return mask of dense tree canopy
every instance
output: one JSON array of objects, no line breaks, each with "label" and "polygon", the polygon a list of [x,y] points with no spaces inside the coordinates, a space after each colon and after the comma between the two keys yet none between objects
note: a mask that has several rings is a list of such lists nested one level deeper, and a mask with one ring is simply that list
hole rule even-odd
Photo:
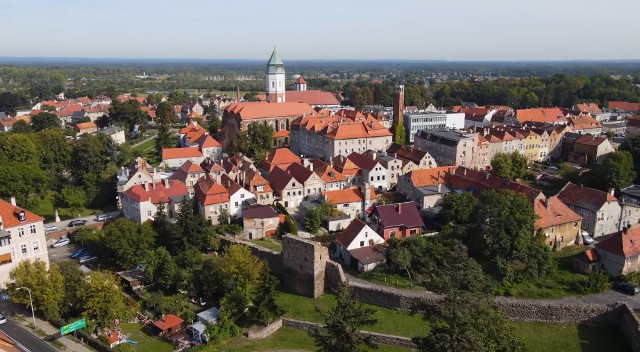
[{"label": "dense tree canopy", "polygon": [[498,177],[509,180],[514,180],[523,178],[527,173],[527,158],[523,155],[516,151],[511,153],[497,153],[491,161],[492,174]]},{"label": "dense tree canopy", "polygon": [[42,112],[32,117],[32,129],[37,132],[42,130],[49,129],[61,129],[61,122],[57,115],[53,113],[49,112]]},{"label": "dense tree canopy", "polygon": [[120,217],[107,224],[102,231],[105,238],[107,238],[106,245],[107,249],[111,252],[110,256],[121,269],[129,269],[144,261],[149,255],[155,242],[156,235],[152,227],[149,223],[139,224],[127,219]]}]

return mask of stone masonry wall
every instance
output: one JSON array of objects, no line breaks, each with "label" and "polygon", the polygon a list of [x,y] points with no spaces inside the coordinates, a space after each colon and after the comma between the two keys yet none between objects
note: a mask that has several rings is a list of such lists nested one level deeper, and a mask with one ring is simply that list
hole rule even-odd
[{"label": "stone masonry wall", "polygon": [[263,339],[273,334],[283,326],[283,319],[278,319],[265,327],[259,330],[248,330],[247,335],[248,339],[252,340],[259,339]]},{"label": "stone masonry wall", "polygon": [[287,235],[283,237],[282,243],[283,285],[286,291],[304,296],[316,298],[324,292],[325,284],[325,270],[327,261],[329,260],[328,249],[317,242]]},{"label": "stone masonry wall", "polygon": [[340,284],[346,280],[345,276],[341,265],[333,260],[329,260],[326,265],[325,274],[325,292],[331,293],[336,291]]},{"label": "stone masonry wall", "polygon": [[250,248],[252,254],[260,259],[265,261],[267,265],[274,274],[279,277],[282,277],[283,273],[282,257],[281,253],[275,252],[265,248],[259,246],[252,243],[227,237],[220,238],[223,245],[237,244],[241,244],[245,245]]},{"label": "stone masonry wall", "polygon": [[[416,346],[410,338],[382,334],[364,331],[359,332],[363,336],[370,336],[373,342],[375,343],[412,349],[416,349]],[[318,329],[324,332],[324,327],[320,324],[309,322],[290,319],[283,319],[283,326],[306,331],[311,331]]]},{"label": "stone masonry wall", "polygon": [[622,304],[616,309],[619,313],[619,325],[621,329],[626,336],[631,347],[634,352],[640,352],[640,320],[633,311],[627,304]]}]

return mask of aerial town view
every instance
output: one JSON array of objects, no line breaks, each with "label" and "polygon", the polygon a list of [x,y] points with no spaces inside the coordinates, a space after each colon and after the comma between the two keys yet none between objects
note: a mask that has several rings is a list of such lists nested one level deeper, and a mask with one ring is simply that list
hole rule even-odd
[{"label": "aerial town view", "polygon": [[98,351],[139,352],[357,351],[492,352],[640,352],[640,21],[640,2],[627,0],[609,2],[541,0],[527,3],[500,0],[432,2],[327,1],[316,3],[289,0],[222,3],[201,0],[169,1],[0,0],[3,22],[0,31],[0,352]]}]

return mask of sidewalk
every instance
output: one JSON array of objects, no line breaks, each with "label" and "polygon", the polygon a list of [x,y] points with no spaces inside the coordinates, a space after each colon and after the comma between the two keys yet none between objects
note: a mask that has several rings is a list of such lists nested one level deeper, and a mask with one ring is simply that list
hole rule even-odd
[{"label": "sidewalk", "polygon": [[88,346],[75,341],[65,336],[60,337],[60,331],[56,328],[46,321],[40,319],[36,316],[35,320],[37,328],[45,333],[49,337],[53,336],[53,340],[46,339],[41,336],[30,327],[33,323],[31,311],[8,301],[0,301],[0,310],[5,313],[10,317],[15,315],[14,322],[26,328],[33,334],[41,339],[46,341],[56,349],[60,350],[59,345],[50,343],[54,340],[64,345],[66,351],[83,352],[96,352]]}]

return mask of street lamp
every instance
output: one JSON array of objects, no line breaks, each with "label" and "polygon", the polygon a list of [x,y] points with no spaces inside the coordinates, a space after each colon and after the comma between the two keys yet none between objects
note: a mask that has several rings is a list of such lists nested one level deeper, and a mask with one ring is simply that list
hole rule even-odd
[{"label": "street lamp", "polygon": [[32,314],[34,329],[36,328],[36,324],[34,310],[32,298],[31,292],[29,288],[27,287],[19,287],[15,289],[17,290],[16,291],[23,289],[25,289],[28,291],[29,295],[30,303]]}]

